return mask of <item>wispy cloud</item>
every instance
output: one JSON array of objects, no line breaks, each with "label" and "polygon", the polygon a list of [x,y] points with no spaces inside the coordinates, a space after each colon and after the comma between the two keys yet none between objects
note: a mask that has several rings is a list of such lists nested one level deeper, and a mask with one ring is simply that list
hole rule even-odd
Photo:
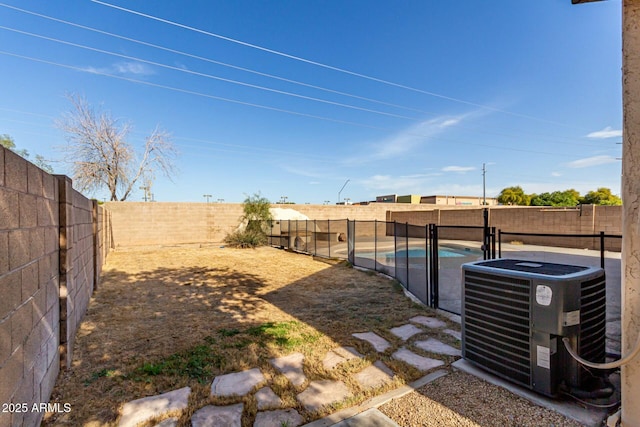
[{"label": "wispy cloud", "polygon": [[372,143],[367,147],[360,151],[365,153],[345,160],[344,163],[352,165],[368,163],[373,161],[386,160],[401,156],[417,148],[443,132],[448,128],[454,126],[462,121],[465,116],[442,116],[435,118],[423,121],[413,125],[384,140]]},{"label": "wispy cloud", "polygon": [[465,173],[471,171],[476,170],[476,167],[466,166],[457,166],[453,165],[451,166],[447,166],[440,169],[444,172],[448,172]]},{"label": "wispy cloud", "polygon": [[598,155],[600,156],[595,156],[581,159],[577,160],[567,163],[568,168],[584,168],[596,166],[611,163],[617,162],[617,159],[611,156],[607,155]]},{"label": "wispy cloud", "polygon": [[551,171],[551,176],[554,177],[558,177],[562,176],[562,173],[558,172],[554,172],[556,171],[552,172]]},{"label": "wispy cloud", "polygon": [[613,129],[609,126],[608,126],[603,129],[599,131],[592,132],[586,135],[587,138],[603,139],[615,137],[621,137],[622,135],[622,130],[619,130]]},{"label": "wispy cloud", "polygon": [[145,64],[137,62],[118,62],[106,67],[91,67],[93,66],[84,67],[83,70],[87,72],[99,74],[109,74],[128,75],[143,76],[155,74],[153,68]]}]

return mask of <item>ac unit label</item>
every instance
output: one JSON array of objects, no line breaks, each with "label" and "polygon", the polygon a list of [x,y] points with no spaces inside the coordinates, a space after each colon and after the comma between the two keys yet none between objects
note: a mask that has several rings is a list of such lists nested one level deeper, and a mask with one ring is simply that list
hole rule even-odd
[{"label": "ac unit label", "polygon": [[537,304],[544,306],[548,306],[551,304],[553,293],[552,289],[548,286],[544,285],[537,285],[536,290],[536,300]]},{"label": "ac unit label", "polygon": [[568,326],[580,325],[580,310],[574,310],[576,311],[567,312],[563,312],[563,326],[567,327]]},{"label": "ac unit label", "polygon": [[538,345],[537,348],[537,365],[543,368],[550,369],[551,361],[551,353],[550,348]]}]

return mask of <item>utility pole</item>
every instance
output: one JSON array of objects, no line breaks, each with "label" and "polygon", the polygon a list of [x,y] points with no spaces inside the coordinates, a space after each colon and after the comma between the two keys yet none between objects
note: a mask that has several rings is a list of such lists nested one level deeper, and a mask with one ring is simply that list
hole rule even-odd
[{"label": "utility pole", "polygon": [[210,198],[213,197],[211,194],[205,194],[202,196],[206,198],[206,203],[209,203]]},{"label": "utility pole", "polygon": [[483,163],[482,171],[483,181],[483,206],[486,206],[486,172],[485,163]]},{"label": "utility pole", "polygon": [[145,202],[148,202],[148,193],[150,190],[150,186],[142,186],[138,188],[141,189],[144,191],[144,196],[143,198]]}]

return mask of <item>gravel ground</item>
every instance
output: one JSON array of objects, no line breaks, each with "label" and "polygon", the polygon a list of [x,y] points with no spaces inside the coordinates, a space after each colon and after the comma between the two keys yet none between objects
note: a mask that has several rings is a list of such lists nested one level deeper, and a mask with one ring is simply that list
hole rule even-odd
[{"label": "gravel ground", "polygon": [[533,426],[556,426],[580,427],[580,424],[554,411],[536,405],[506,390],[488,383],[483,380],[462,372],[456,371],[438,379],[398,399],[393,400],[377,408],[403,427],[425,427],[458,426],[463,427],[516,426],[520,427]]}]

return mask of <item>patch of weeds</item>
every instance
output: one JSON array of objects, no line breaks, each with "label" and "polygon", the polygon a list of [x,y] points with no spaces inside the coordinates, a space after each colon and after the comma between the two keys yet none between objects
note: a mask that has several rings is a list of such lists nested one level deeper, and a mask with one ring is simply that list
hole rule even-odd
[{"label": "patch of weeds", "polygon": [[165,368],[165,362],[155,364],[153,363],[144,363],[142,367],[139,370],[140,373],[146,375],[152,376],[156,376],[162,374],[162,373]]},{"label": "patch of weeds", "polygon": [[219,329],[218,332],[221,336],[226,337],[231,337],[236,335],[240,333],[240,330],[234,328],[232,329],[221,328],[223,329]]},{"label": "patch of weeds", "polygon": [[240,349],[247,347],[252,342],[249,340],[243,339],[245,340],[240,340],[233,342],[223,344],[222,347],[223,349],[227,349],[231,348]]},{"label": "patch of weeds", "polygon": [[114,370],[106,369],[106,368],[99,371],[94,372],[92,373],[90,378],[89,378],[84,381],[84,385],[87,386],[94,382],[100,378],[107,377],[114,377],[116,371]]},{"label": "patch of weeds", "polygon": [[203,383],[210,381],[213,376],[212,368],[220,368],[224,362],[224,358],[214,352],[210,345],[198,345],[187,351],[181,353],[177,353],[155,363],[147,362],[134,371],[138,375],[133,378],[140,381],[148,381],[150,377],[161,375],[178,376],[185,376]]},{"label": "patch of weeds", "polygon": [[257,338],[258,344],[263,347],[270,343],[288,350],[318,341],[322,335],[316,332],[308,333],[300,332],[301,324],[292,320],[291,322],[267,322],[257,326],[254,326],[246,330],[246,333]]},{"label": "patch of weeds", "polygon": [[204,340],[207,344],[212,345],[216,343],[217,342],[215,338],[211,336],[208,336],[204,338]]}]

